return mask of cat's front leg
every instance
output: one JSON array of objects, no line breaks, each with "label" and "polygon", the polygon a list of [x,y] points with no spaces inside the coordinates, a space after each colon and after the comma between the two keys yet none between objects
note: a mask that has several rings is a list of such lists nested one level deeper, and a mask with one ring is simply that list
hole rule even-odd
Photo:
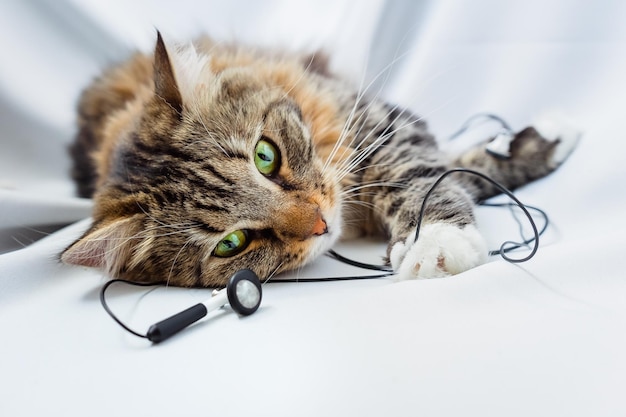
[{"label": "cat's front leg", "polygon": [[[439,176],[449,169],[449,158],[440,152],[434,139],[421,118],[375,101],[368,109],[363,122],[364,127],[357,130],[364,138],[359,137],[353,142],[366,144],[367,156],[344,184],[347,193],[357,200],[355,206],[368,208],[363,224],[365,231],[371,233],[382,230],[389,239],[387,258],[397,275],[397,279],[429,278],[440,277],[459,273],[484,263],[488,253],[484,240],[475,227],[474,208],[474,198],[463,185],[453,178],[439,184],[430,195],[425,210],[417,241],[415,237],[418,217],[424,198]],[[367,133],[381,130],[380,126],[386,127],[379,136]]]}]

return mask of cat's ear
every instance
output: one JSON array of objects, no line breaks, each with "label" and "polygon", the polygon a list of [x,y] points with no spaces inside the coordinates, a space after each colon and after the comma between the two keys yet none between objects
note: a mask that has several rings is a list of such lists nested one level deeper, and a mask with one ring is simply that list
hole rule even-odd
[{"label": "cat's ear", "polygon": [[90,267],[100,268],[112,275],[116,275],[130,259],[134,250],[140,239],[141,222],[137,215],[113,220],[105,220],[96,222],[77,240],[61,253],[61,261],[67,264]]},{"label": "cat's ear", "polygon": [[157,40],[154,55],[154,76],[155,94],[166,102],[170,106],[180,114],[183,106],[182,99],[179,88],[177,84],[172,63],[169,56],[161,34],[157,30]]},{"label": "cat's ear", "polygon": [[329,59],[328,55],[320,51],[318,51],[304,56],[301,61],[304,66],[306,71],[314,73],[328,77],[332,76],[331,72],[329,68]]}]

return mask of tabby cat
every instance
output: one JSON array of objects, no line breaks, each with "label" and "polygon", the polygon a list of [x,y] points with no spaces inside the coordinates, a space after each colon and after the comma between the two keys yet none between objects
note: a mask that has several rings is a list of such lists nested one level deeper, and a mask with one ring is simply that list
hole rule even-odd
[{"label": "tabby cat", "polygon": [[488,155],[484,142],[456,158],[441,152],[421,118],[361,92],[329,72],[325,57],[260,50],[239,45],[226,45],[204,38],[184,46],[166,46],[158,33],[154,55],[138,54],[100,76],[84,91],[79,104],[78,136],[71,149],[79,195],[94,198],[93,222],[90,228],[60,255],[64,263],[101,268],[110,276],[145,282],[166,282],[177,286],[221,287],[236,270],[249,267],[263,279],[310,262],[331,247],[338,239],[377,234],[388,238],[387,259],[400,279],[437,277],[460,273],[486,261],[488,251],[484,240],[475,227],[474,205],[498,193],[493,186],[466,176],[452,176],[432,193],[418,240],[414,243],[417,213],[428,187],[445,171],[457,165],[481,171],[512,189],[549,174],[561,164],[574,146],[564,135],[541,136],[539,128],[529,127],[515,134],[508,160]]}]

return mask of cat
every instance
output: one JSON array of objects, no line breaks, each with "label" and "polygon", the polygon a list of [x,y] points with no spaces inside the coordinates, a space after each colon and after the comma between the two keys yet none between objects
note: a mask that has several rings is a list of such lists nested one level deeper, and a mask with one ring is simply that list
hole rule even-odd
[{"label": "cat", "polygon": [[443,153],[421,117],[365,94],[330,72],[326,56],[262,50],[237,44],[227,45],[203,37],[187,45],[168,45],[158,32],[154,54],[135,53],[129,60],[106,71],[83,91],[78,107],[78,134],[70,150],[74,161],[73,175],[80,196],[94,198],[93,221],[89,230],[60,254],[63,263],[100,268],[112,277],[190,287],[222,287],[239,268],[251,268],[262,279],[304,265],[331,248],[338,239],[380,234],[388,240],[387,259],[399,279],[439,277],[456,274],[485,263],[488,253],[485,241],[475,226],[474,204],[500,193],[495,187],[473,177],[456,175],[441,183],[430,198],[418,240],[414,242],[417,213],[427,190],[440,175],[453,166],[479,170],[512,190],[549,174],[565,160],[576,144],[571,134],[542,135],[540,127],[528,127],[516,133],[510,145],[511,158],[502,159],[485,152],[486,141],[457,156]]}]

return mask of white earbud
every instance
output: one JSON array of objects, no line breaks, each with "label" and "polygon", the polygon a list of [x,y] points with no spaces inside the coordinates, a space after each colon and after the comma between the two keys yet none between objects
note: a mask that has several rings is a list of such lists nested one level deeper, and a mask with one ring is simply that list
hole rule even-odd
[{"label": "white earbud", "polygon": [[509,159],[511,156],[510,147],[512,142],[514,138],[514,134],[510,130],[502,129],[486,146],[486,151],[490,154],[498,158],[505,159]]}]

